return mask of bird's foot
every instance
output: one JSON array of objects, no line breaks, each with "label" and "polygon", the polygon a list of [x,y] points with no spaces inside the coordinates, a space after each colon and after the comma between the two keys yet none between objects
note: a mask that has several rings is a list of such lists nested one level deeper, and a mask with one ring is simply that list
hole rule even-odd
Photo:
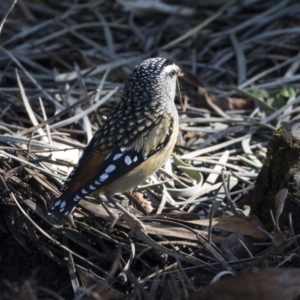
[{"label": "bird's foot", "polygon": [[123,213],[123,217],[128,226],[131,228],[131,233],[135,231],[135,230],[139,230],[141,229],[146,231],[146,229],[143,223],[131,213],[120,204],[112,197],[109,197],[107,196],[108,201],[112,203],[115,207],[119,209],[119,211]]}]

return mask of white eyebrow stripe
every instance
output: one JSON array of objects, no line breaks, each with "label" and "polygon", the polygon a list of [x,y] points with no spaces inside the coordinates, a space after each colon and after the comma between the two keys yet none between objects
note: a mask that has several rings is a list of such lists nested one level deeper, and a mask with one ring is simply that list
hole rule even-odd
[{"label": "white eyebrow stripe", "polygon": [[172,70],[173,72],[173,70],[177,72],[178,72],[180,68],[176,65],[175,64],[174,62],[172,65],[169,65],[163,68],[162,73],[166,74],[170,74]]}]

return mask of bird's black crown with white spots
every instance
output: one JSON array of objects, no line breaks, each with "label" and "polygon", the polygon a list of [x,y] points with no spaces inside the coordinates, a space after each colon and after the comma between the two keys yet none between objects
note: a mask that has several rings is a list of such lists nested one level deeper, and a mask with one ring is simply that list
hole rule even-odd
[{"label": "bird's black crown with white spots", "polygon": [[[95,134],[93,138],[85,149],[79,161],[67,179],[63,188],[63,193],[50,207],[50,211],[56,211],[66,215],[71,213],[81,198],[97,190],[101,193],[108,194],[125,191],[134,187],[141,183],[150,175],[144,169],[139,167],[155,154],[167,147],[173,134],[178,132],[178,114],[174,102],[177,76],[181,76],[181,71],[179,67],[165,58],[150,58],[136,66],[126,82],[121,100],[102,126]],[[137,168],[137,176],[132,176],[132,180],[127,184],[128,179],[121,180]],[[173,137],[171,145],[172,151],[175,142]],[[157,163],[157,167],[154,171],[159,168],[161,163]],[[126,181],[126,187],[121,186]],[[116,186],[112,185],[116,182]]]}]

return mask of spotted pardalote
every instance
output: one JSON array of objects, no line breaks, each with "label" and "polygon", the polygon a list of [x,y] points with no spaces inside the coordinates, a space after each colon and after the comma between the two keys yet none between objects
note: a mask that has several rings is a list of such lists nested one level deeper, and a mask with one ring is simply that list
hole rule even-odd
[{"label": "spotted pardalote", "polygon": [[136,66],[126,82],[121,100],[102,126],[96,133],[83,152],[81,157],[64,184],[62,195],[51,204],[50,211],[56,211],[65,215],[71,214],[80,199],[89,194],[97,192],[110,197],[117,193],[128,191],[140,184],[163,165],[171,154],[175,145],[178,133],[178,113],[174,102],[177,77],[183,75],[180,68],[166,58],[150,58]]}]

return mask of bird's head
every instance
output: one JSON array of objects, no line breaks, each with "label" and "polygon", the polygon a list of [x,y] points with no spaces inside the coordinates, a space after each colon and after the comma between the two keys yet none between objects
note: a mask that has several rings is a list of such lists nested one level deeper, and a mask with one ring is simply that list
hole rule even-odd
[{"label": "bird's head", "polygon": [[183,75],[182,71],[176,64],[165,58],[151,58],[144,61],[135,67],[130,76],[125,86],[123,96],[124,100],[131,102],[132,100],[137,106],[147,103],[151,106],[161,105],[172,104],[173,106],[176,90],[176,81],[178,77]]}]

